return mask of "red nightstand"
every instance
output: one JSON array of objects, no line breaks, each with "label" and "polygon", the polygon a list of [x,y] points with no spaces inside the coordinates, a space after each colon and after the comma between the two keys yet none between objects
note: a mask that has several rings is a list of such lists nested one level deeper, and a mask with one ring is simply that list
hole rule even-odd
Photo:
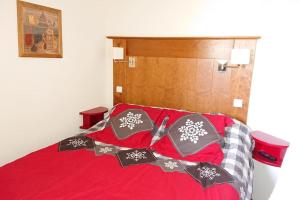
[{"label": "red nightstand", "polygon": [[103,107],[99,107],[84,111],[83,111],[78,114],[83,115],[83,125],[79,127],[82,129],[87,129],[91,127],[98,122],[102,120],[103,120],[104,116],[104,112],[105,114],[108,110],[107,108]]},{"label": "red nightstand", "polygon": [[263,163],[274,166],[279,167],[280,167],[284,158],[287,149],[289,145],[289,142],[283,140],[268,134],[264,133],[260,131],[253,131],[252,136],[255,141],[255,147],[253,151],[253,158]]}]

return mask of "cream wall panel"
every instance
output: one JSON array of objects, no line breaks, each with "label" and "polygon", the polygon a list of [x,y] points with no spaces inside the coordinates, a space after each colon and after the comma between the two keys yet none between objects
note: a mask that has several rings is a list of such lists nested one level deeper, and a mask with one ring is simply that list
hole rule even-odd
[{"label": "cream wall panel", "polygon": [[107,87],[105,60],[105,47],[103,13],[104,8],[101,1],[93,0],[83,3],[79,0],[62,0],[58,1],[44,0],[29,1],[62,10],[63,54],[63,59],[49,58],[24,58],[18,57],[16,0],[0,0],[0,6],[0,123],[1,127],[0,136],[1,140],[0,151],[0,165],[4,164],[33,151],[54,143],[62,139],[78,133],[81,122],[80,111],[101,105],[110,105]]}]

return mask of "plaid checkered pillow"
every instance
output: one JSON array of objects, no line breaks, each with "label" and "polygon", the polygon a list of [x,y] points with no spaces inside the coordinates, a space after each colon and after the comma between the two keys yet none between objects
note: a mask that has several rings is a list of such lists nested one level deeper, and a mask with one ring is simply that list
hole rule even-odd
[{"label": "plaid checkered pillow", "polygon": [[253,177],[254,165],[252,157],[252,151],[254,147],[254,142],[251,137],[251,129],[247,126],[239,121],[235,120],[235,124],[225,129],[226,133],[224,139],[224,144],[225,144],[223,148],[224,158],[222,162],[221,166],[226,170],[232,175],[233,175],[236,180],[235,187],[240,191],[241,199],[246,200],[251,200],[252,196],[253,184]]}]

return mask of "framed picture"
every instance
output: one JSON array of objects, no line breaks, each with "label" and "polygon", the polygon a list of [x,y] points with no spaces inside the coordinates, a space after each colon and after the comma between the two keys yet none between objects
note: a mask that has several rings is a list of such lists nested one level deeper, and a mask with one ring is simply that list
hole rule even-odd
[{"label": "framed picture", "polygon": [[18,27],[18,36],[19,52],[19,56],[24,57],[51,57],[62,58],[62,34],[61,11],[59,10],[39,5],[17,0]]}]

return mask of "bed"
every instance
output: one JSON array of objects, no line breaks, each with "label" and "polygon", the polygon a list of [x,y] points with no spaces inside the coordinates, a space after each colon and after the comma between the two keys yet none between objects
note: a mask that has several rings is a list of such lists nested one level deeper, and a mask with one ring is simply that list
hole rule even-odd
[{"label": "bed", "polygon": [[[250,129],[241,123],[221,114],[200,114],[176,110],[126,104],[117,104],[109,113],[105,119],[81,134],[64,140],[58,143],[32,153],[0,168],[0,181],[1,199],[148,199],[208,199],[219,200],[250,199],[252,190],[253,164],[251,150],[253,145],[249,134]],[[202,147],[191,154],[185,149],[177,149],[172,141],[172,130],[182,118],[186,128],[196,128],[196,122],[199,116],[207,125],[200,126],[209,133],[209,124],[216,137],[210,137]],[[148,150],[155,159],[149,162],[122,164],[120,152],[129,152],[134,161],[142,158],[145,154],[136,151]],[[190,173],[194,170],[208,180],[201,181],[201,177],[196,178]],[[186,127],[187,117],[194,122],[194,126]],[[213,182],[211,178],[220,178],[224,175],[229,176],[224,179]],[[194,144],[191,133],[185,142]],[[118,127],[122,130],[126,129],[132,132],[118,131]],[[82,138],[88,140],[79,142]],[[187,132],[181,131],[182,135]],[[92,141],[92,146],[88,143]]]},{"label": "bed", "polygon": [[[254,145],[250,135],[251,129],[246,125],[252,74],[257,37],[244,37],[164,38],[112,37],[114,46],[124,48],[125,60],[113,62],[113,88],[114,106],[103,120],[87,130],[0,167],[0,199],[94,199],[125,200],[134,199],[147,200],[153,199],[226,200],[250,200],[252,196],[253,167],[252,152]],[[218,59],[229,59],[231,48],[246,48],[251,50],[251,62],[242,68],[229,69],[225,72],[218,72]],[[243,108],[232,107],[232,100],[237,97],[243,100]],[[128,57],[135,60],[137,66],[128,68]],[[122,94],[115,89],[122,86]]]}]

